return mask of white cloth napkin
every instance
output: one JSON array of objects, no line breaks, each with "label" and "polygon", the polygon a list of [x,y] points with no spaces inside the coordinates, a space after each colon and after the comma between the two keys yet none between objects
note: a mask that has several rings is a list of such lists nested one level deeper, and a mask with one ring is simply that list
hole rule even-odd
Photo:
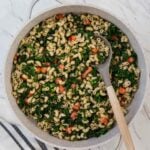
[{"label": "white cloth napkin", "polygon": [[3,119],[0,118],[0,149],[5,150],[10,150],[8,149],[15,150],[20,150],[18,149],[25,150],[50,150],[55,148],[48,146],[39,140],[30,135],[26,130],[19,125],[14,125],[16,124],[9,123]]}]

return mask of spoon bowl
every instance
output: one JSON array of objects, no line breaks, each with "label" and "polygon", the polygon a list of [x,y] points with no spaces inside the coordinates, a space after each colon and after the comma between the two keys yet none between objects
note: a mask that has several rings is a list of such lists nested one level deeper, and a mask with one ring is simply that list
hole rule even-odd
[{"label": "spoon bowl", "polygon": [[[113,51],[112,53],[112,49],[111,45],[108,40],[97,32],[95,34],[96,39],[97,38],[99,38],[103,40],[105,44],[109,47],[109,53],[108,57],[105,62],[100,64],[96,65],[97,70],[101,73],[102,76],[106,86],[111,85],[111,83],[109,73],[109,67],[111,62]],[[105,76],[107,77],[104,77]]]}]

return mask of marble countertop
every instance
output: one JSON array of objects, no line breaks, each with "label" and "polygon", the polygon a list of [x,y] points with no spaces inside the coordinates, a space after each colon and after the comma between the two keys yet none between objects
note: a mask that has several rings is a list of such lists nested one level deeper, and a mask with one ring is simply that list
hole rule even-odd
[{"label": "marble countertop", "polygon": [[[0,117],[8,116],[12,113],[7,102],[4,87],[3,79],[4,67],[4,63],[11,44],[16,34],[29,19],[46,9],[61,5],[70,3],[73,4],[81,3],[84,4],[94,4],[98,6],[103,9],[107,10],[117,17],[124,21],[127,26],[131,29],[139,41],[144,51],[148,67],[150,67],[150,0],[118,0],[120,1],[112,0],[108,0],[110,1],[104,0],[67,0],[0,0]],[[145,98],[145,102],[141,110],[137,115],[130,126],[130,130],[135,144],[136,150],[150,150],[150,141],[149,143],[150,133],[150,89]],[[108,143],[100,147],[95,148],[95,150],[116,150],[118,149],[123,150],[125,149],[120,135],[118,135]],[[3,110],[7,108],[7,112]],[[11,118],[13,120],[15,119]],[[150,73],[149,76],[150,78]]]}]

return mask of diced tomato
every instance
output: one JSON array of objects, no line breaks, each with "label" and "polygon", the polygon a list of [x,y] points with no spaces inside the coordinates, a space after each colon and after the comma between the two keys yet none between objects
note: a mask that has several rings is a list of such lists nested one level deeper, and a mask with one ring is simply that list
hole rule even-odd
[{"label": "diced tomato", "polygon": [[93,68],[92,70],[92,67],[88,67],[84,72],[82,75],[82,78],[86,78],[87,75],[91,72],[92,72]]},{"label": "diced tomato", "polygon": [[119,93],[121,94],[125,94],[126,90],[125,88],[121,87],[119,89]]},{"label": "diced tomato", "polygon": [[41,71],[40,69],[41,73],[45,73],[43,74],[47,73],[47,67],[41,67]]},{"label": "diced tomato", "polygon": [[77,113],[78,112],[74,111],[70,114],[72,115],[70,116],[72,120],[75,120],[77,117]]},{"label": "diced tomato", "polygon": [[71,86],[72,89],[75,89],[76,88],[76,84],[74,82]]},{"label": "diced tomato", "polygon": [[88,19],[84,19],[83,24],[86,25],[90,25],[91,23],[92,22]]},{"label": "diced tomato", "polygon": [[100,118],[100,123],[104,125],[106,125],[110,122],[109,121],[108,117],[104,116]]},{"label": "diced tomato", "polygon": [[110,38],[114,41],[117,41],[118,39],[118,37],[114,35]]},{"label": "diced tomato", "polygon": [[57,18],[58,20],[64,18],[64,14],[57,14],[56,16],[56,20]]},{"label": "diced tomato", "polygon": [[129,63],[133,63],[134,62],[134,58],[133,57],[129,57],[128,60]]},{"label": "diced tomato", "polygon": [[56,78],[55,82],[56,84],[60,84],[61,81],[63,81],[59,78]]},{"label": "diced tomato", "polygon": [[35,69],[36,72],[39,73],[41,72],[41,66],[37,66]]},{"label": "diced tomato", "polygon": [[95,55],[98,51],[98,48],[92,48],[92,51]]},{"label": "diced tomato", "polygon": [[64,93],[65,89],[65,87],[61,85],[59,85],[59,91],[60,93]]},{"label": "diced tomato", "polygon": [[72,132],[73,127],[68,127],[64,130],[69,134],[73,133]]},{"label": "diced tomato", "polygon": [[80,108],[80,103],[78,102],[74,104],[72,108],[74,110],[78,111]]},{"label": "diced tomato", "polygon": [[59,69],[64,70],[65,66],[62,64],[60,64],[59,67]]},{"label": "diced tomato", "polygon": [[75,35],[71,35],[69,38],[69,41],[75,41],[76,40],[76,36]]},{"label": "diced tomato", "polygon": [[44,67],[38,66],[36,67],[35,68],[35,72],[40,73],[45,73],[43,74],[47,73],[47,67]]}]

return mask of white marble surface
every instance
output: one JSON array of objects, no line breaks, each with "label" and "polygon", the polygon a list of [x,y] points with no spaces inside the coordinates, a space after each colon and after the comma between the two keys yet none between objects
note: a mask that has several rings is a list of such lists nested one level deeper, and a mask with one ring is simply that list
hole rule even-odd
[{"label": "white marble surface", "polygon": [[[130,27],[135,35],[139,41],[144,51],[149,68],[150,66],[150,0],[118,0],[120,1],[112,0],[0,0],[0,117],[6,118],[13,122],[15,122],[16,119],[7,102],[4,87],[3,79],[4,67],[4,63],[11,44],[16,34],[21,28],[25,22],[34,16],[46,9],[51,8],[64,4],[73,3],[81,3],[94,4],[104,9],[110,11],[114,16],[118,17],[124,21],[126,25]],[[136,150],[150,150],[150,90],[146,96],[144,105],[142,109],[138,114],[130,126],[130,130],[135,144]],[[95,150],[115,150],[119,149],[121,150],[125,149],[122,141],[119,135],[113,138],[113,140],[106,144],[100,147],[95,148]]]}]

